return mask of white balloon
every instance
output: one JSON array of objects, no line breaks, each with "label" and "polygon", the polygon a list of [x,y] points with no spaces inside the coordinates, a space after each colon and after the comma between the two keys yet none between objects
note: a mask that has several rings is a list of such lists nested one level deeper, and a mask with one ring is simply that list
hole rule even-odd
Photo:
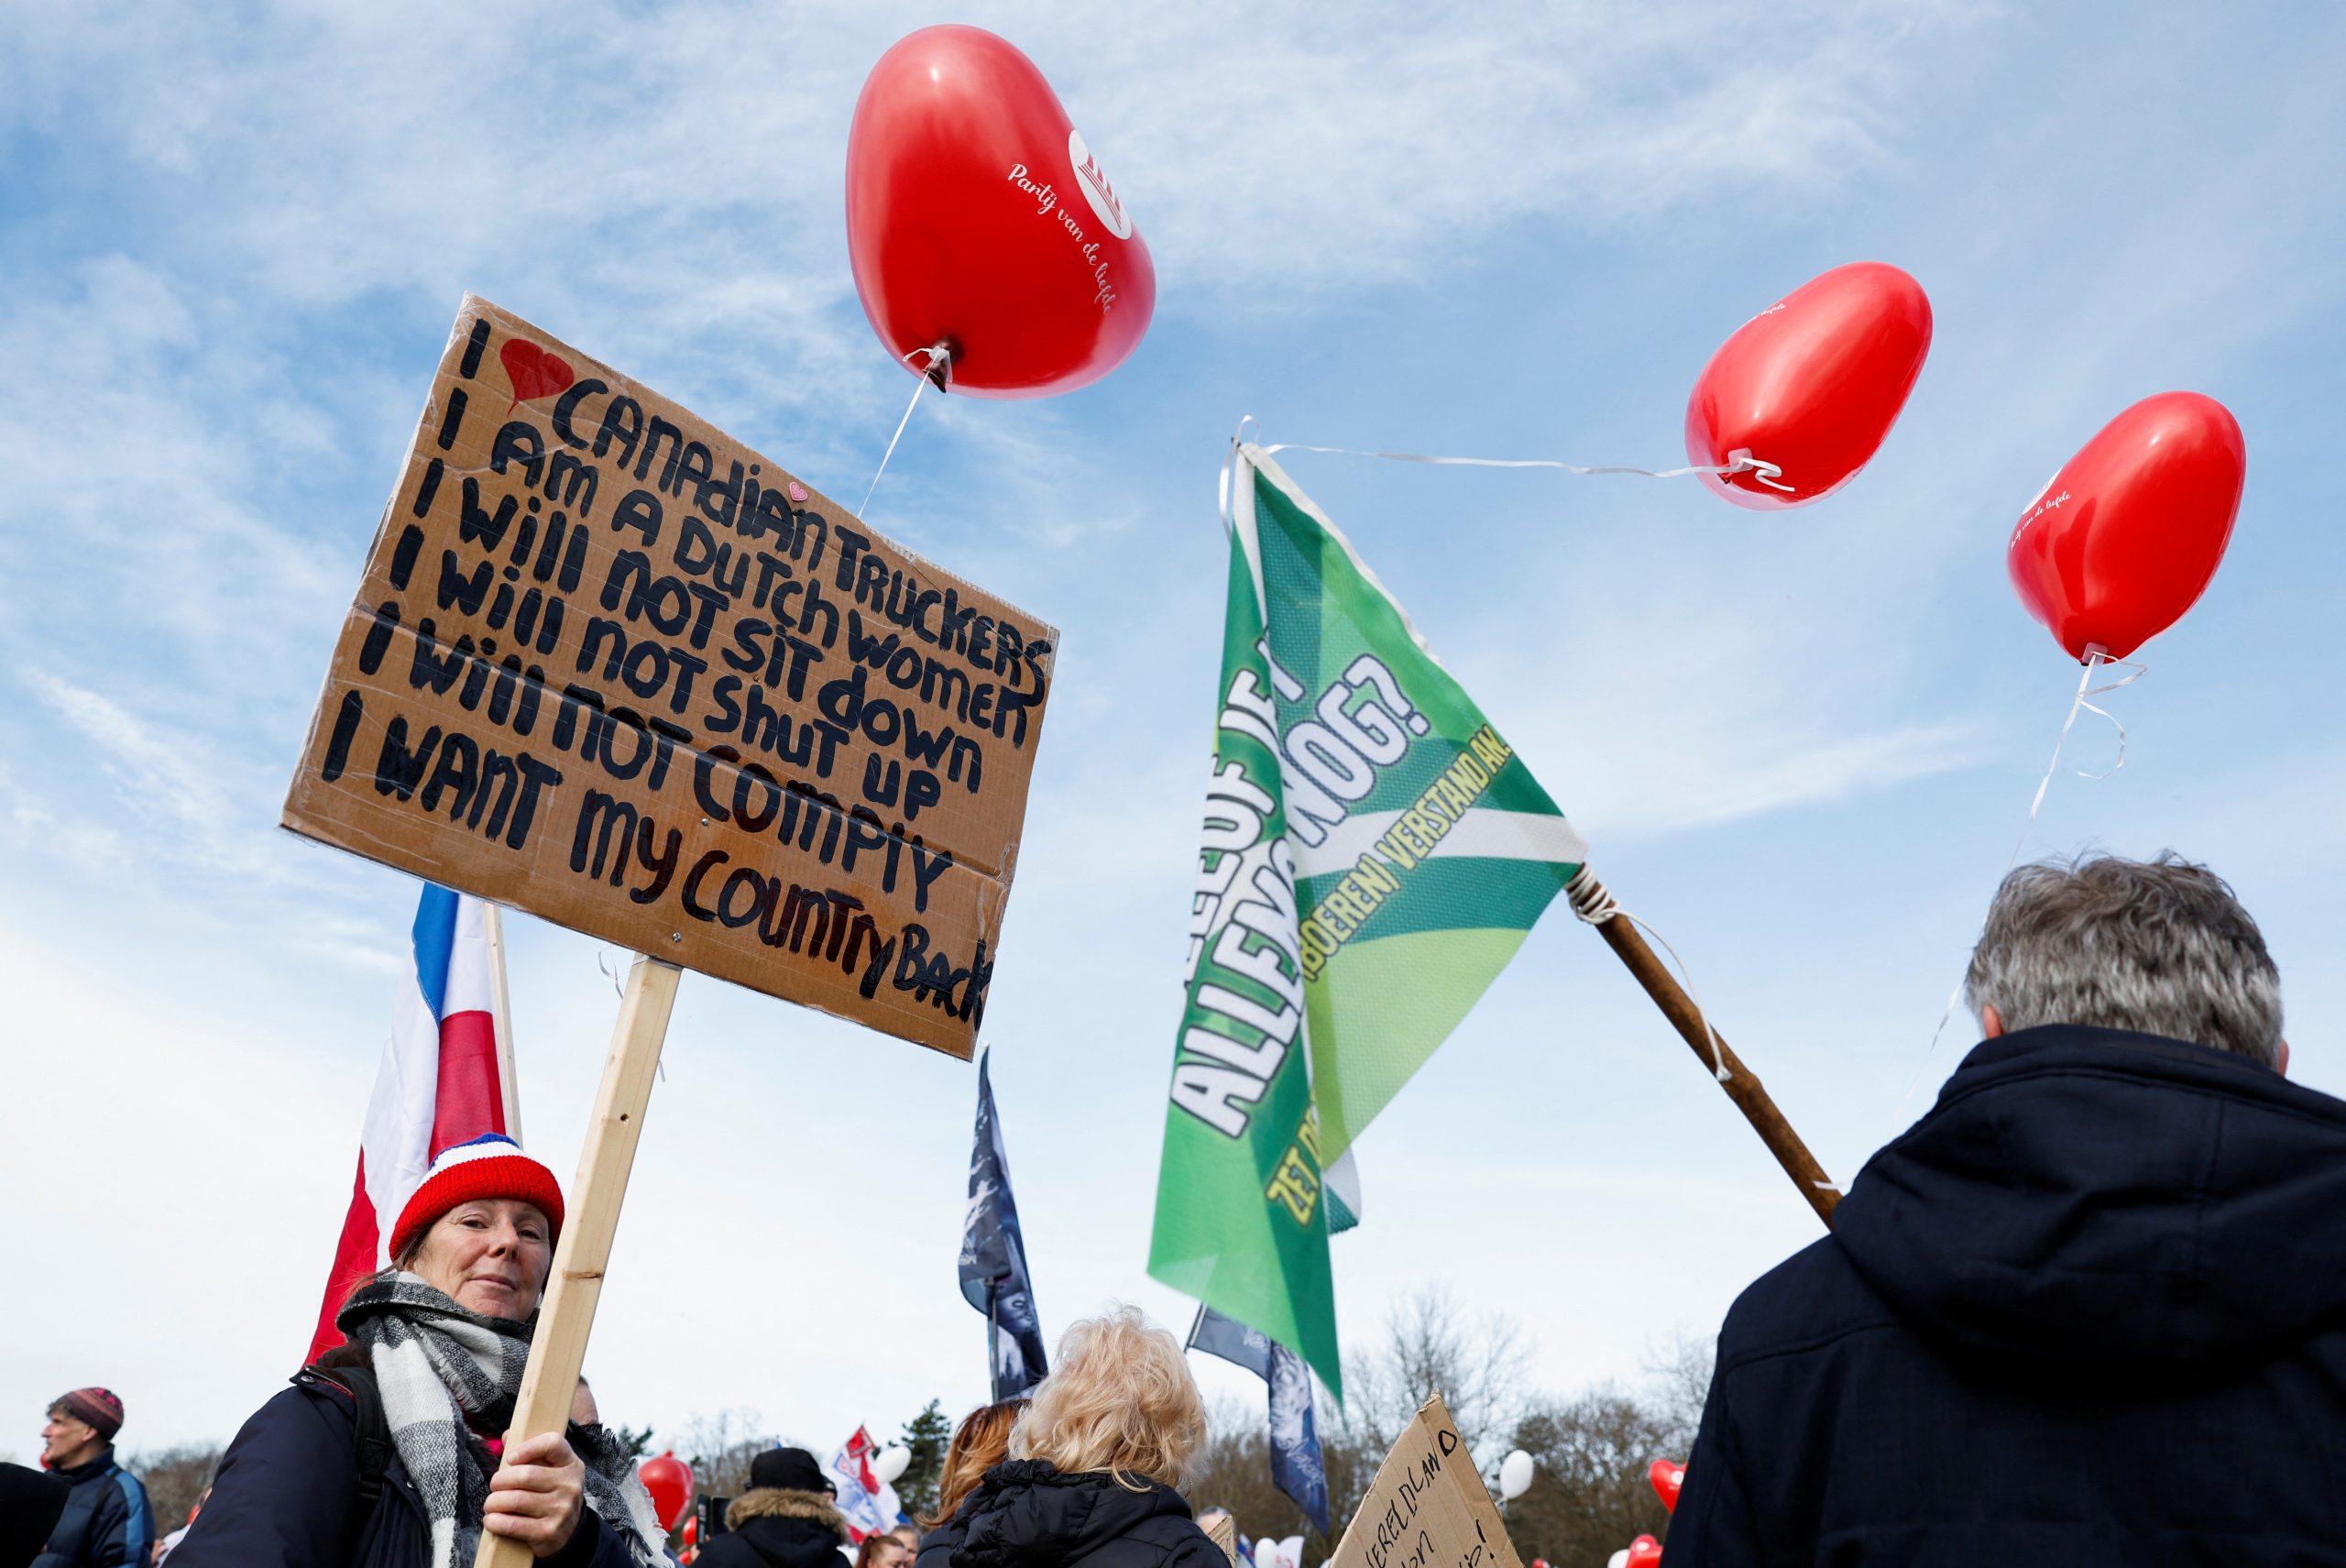
[{"label": "white balloon", "polygon": [[1507,1455],[1500,1467],[1499,1476],[1502,1497],[1510,1501],[1521,1496],[1529,1487],[1534,1476],[1535,1465],[1533,1459],[1527,1452],[1518,1449]]},{"label": "white balloon", "polygon": [[909,1464],[911,1457],[908,1449],[902,1445],[892,1444],[880,1450],[873,1457],[872,1467],[875,1476],[883,1484],[892,1483],[904,1473]]},{"label": "white balloon", "polygon": [[[1304,1538],[1299,1533],[1276,1541],[1276,1549],[1285,1568],[1299,1568]],[[1259,1568],[1260,1551],[1258,1542],[1257,1561]]]},{"label": "white balloon", "polygon": [[1627,1568],[1628,1553],[1627,1549],[1621,1549],[1614,1552],[1608,1560],[1606,1568]]}]

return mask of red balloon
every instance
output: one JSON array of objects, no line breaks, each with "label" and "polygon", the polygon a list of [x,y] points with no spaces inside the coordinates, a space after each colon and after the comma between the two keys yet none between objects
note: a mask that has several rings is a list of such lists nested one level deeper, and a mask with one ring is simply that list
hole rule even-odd
[{"label": "red balloon", "polygon": [[1716,352],[1696,380],[1687,406],[1684,441],[1691,464],[1729,465],[1740,453],[1779,467],[1773,487],[1750,469],[1728,476],[1705,475],[1704,483],[1731,502],[1756,510],[1788,508],[1817,499],[1845,485],[1872,457],[1894,423],[1924,365],[1933,333],[1927,296],[1911,276],[1887,263],[1863,262],[1839,267],[1816,277],[1743,324]]},{"label": "red balloon", "polygon": [[2121,659],[2182,617],[2205,591],[2228,545],[2245,480],[2245,445],[2238,422],[2223,405],[2198,392],[2166,392],[2143,400],[2109,422],[2054,476],[2021,516],[2008,547],[2008,571],[2023,607],[2080,663],[2098,646],[2108,658]]},{"label": "red balloon", "polygon": [[653,1502],[655,1512],[664,1529],[673,1530],[690,1506],[694,1491],[694,1476],[689,1465],[665,1451],[660,1456],[639,1463],[638,1475]]},{"label": "red balloon", "polygon": [[1662,1545],[1657,1539],[1650,1534],[1641,1534],[1635,1539],[1628,1549],[1627,1568],[1657,1568],[1662,1558]]},{"label": "red balloon", "polygon": [[1131,354],[1146,332],[1154,308],[1155,273],[1146,245],[1040,71],[1008,41],[973,26],[944,25],[918,30],[893,46],[873,68],[858,99],[850,133],[846,177],[846,225],[857,291],[876,333],[900,356],[942,344],[950,353],[949,389],[984,397],[1039,397],[1074,389],[1109,373]]},{"label": "red balloon", "polygon": [[1650,1483],[1669,1511],[1674,1513],[1675,1505],[1683,1486],[1685,1471],[1683,1464],[1665,1460],[1656,1460],[1650,1464],[1649,1474]]}]

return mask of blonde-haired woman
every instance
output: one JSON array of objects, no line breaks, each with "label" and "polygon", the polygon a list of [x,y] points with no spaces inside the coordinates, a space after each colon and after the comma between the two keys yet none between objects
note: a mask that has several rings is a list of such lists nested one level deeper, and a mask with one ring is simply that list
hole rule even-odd
[{"label": "blonde-haired woman", "polygon": [[1053,1372],[1040,1384],[1012,1431],[1008,1460],[993,1467],[955,1513],[923,1541],[922,1563],[959,1568],[1005,1568],[1043,1562],[1063,1568],[1228,1568],[1225,1557],[1198,1526],[1179,1490],[1207,1441],[1205,1409],[1175,1336],[1148,1323],[1136,1309],[1122,1307],[1071,1326],[1058,1345]]}]

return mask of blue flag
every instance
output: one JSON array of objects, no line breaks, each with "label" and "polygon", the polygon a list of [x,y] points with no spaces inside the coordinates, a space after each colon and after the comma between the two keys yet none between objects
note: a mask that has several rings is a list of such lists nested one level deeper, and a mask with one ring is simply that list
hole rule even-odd
[{"label": "blue flag", "polygon": [[1303,1510],[1322,1535],[1329,1533],[1330,1519],[1326,1477],[1316,1427],[1315,1402],[1310,1371],[1299,1356],[1259,1332],[1204,1307],[1191,1332],[1190,1346],[1226,1360],[1263,1377],[1268,1387],[1268,1431],[1271,1472],[1275,1484]]},{"label": "blue flag", "polygon": [[989,1071],[990,1054],[980,1058],[975,1135],[964,1233],[958,1264],[961,1292],[973,1308],[988,1315],[992,1399],[999,1401],[1025,1392],[1047,1374],[1044,1343],[1034,1299]]}]

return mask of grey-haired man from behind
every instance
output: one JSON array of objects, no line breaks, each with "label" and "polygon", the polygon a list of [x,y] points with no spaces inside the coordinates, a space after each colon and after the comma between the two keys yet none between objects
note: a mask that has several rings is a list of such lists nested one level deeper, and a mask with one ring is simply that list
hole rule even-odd
[{"label": "grey-haired man from behind", "polygon": [[1720,1335],[1716,1373],[1665,1549],[1670,1568],[1797,1563],[1932,1564],[2346,1563],[2346,1102],[2287,1082],[2279,977],[2256,926],[2219,876],[2165,855],[2149,863],[2106,856],[2020,868],[1998,889],[1968,970],[1968,994],[1983,1033],[1927,1114],[1869,1161],[1837,1211],[1834,1233],[1762,1277],[1734,1304]]}]

